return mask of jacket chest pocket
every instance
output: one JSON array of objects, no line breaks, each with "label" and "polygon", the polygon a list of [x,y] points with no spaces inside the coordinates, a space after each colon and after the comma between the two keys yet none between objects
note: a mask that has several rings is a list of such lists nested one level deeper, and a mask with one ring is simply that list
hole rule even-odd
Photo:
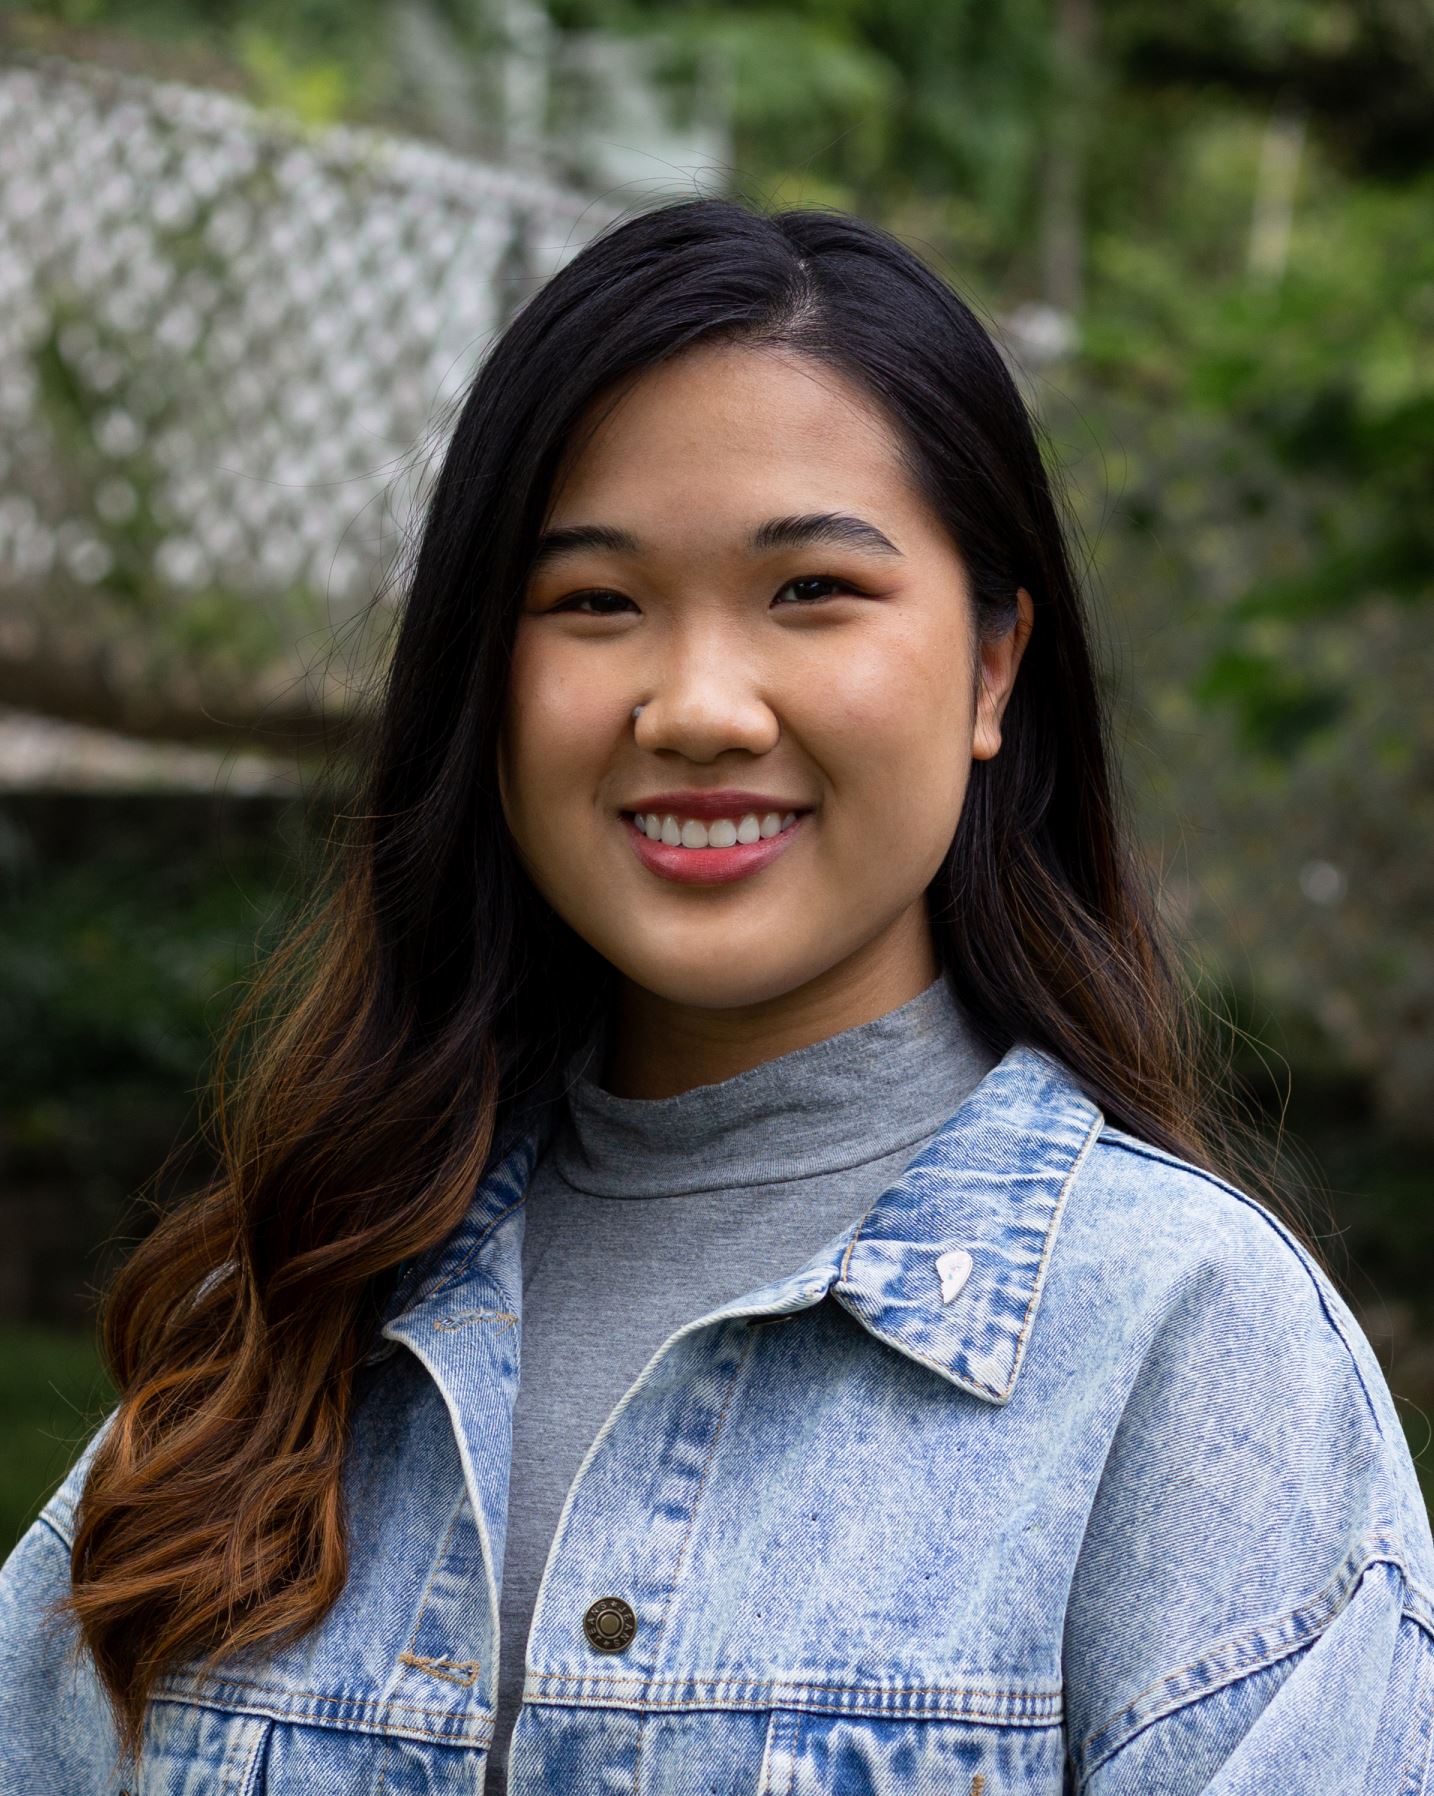
[{"label": "jacket chest pocket", "polygon": [[259,1796],[265,1787],[264,1766],[272,1723],[262,1716],[238,1715],[198,1704],[159,1696],[147,1713],[140,1764],[123,1785],[122,1796],[241,1796]]},{"label": "jacket chest pocket", "polygon": [[171,1697],[157,1701],[151,1710],[138,1777],[123,1785],[124,1796],[317,1796],[473,1796],[480,1783],[481,1749],[346,1727],[291,1721],[271,1715],[237,1713]]},{"label": "jacket chest pocket", "polygon": [[1068,1796],[1061,1723],[1034,1726],[906,1717],[895,1719],[793,1709],[692,1708],[651,1699],[629,1708],[552,1703],[525,1704],[520,1711],[509,1766],[509,1796],[575,1796],[578,1791],[606,1796]]},{"label": "jacket chest pocket", "polygon": [[934,1719],[892,1719],[779,1710],[772,1712],[757,1796],[1063,1796],[1067,1788],[1061,1726],[1026,1728]]}]

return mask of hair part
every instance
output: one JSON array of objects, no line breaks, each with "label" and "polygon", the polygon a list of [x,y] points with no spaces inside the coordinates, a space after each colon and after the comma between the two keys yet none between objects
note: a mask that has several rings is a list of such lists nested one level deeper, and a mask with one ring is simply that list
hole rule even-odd
[{"label": "hair part", "polygon": [[888,233],[840,212],[796,210],[766,216],[729,201],[693,199],[634,216],[596,238],[522,307],[474,376],[426,512],[351,816],[332,845],[317,889],[280,949],[263,964],[221,1043],[208,1116],[220,1167],[211,1184],[162,1218],[114,1277],[101,1310],[101,1347],[120,1401],[81,1488],[65,1612],[97,1667],[126,1752],[139,1756],[146,1703],[166,1667],[296,1640],[323,1621],[347,1581],[342,1471],[356,1376],[399,1269],[443,1243],[462,1217],[503,1130],[548,1096],[551,1076],[610,1002],[613,970],[552,911],[521,869],[499,805],[495,754],[518,609],[556,473],[595,403],[699,342],[782,348],[837,370],[867,395],[891,425],[908,473],[963,557],[979,637],[1011,629],[1021,586],[1036,612],[994,759],[975,763],[949,853],[927,892],[929,921],[944,975],[994,1050],[1026,1042],[1056,1054],[1113,1124],[1172,1154],[1252,1186],[1301,1233],[1232,1105],[1120,811],[1084,608],[1031,419],[994,341],[950,285]]}]

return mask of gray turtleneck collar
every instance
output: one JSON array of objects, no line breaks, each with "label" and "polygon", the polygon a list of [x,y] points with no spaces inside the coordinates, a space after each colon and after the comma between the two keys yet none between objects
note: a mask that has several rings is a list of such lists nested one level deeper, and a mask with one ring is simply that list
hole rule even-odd
[{"label": "gray turtleneck collar", "polygon": [[797,1180],[870,1162],[924,1139],[999,1058],[984,1046],[942,975],[917,996],[889,1013],[773,1059],[723,1081],[657,1100],[620,1098],[594,1081],[605,1047],[602,1030],[569,1062],[566,1123],[552,1145],[554,1170],[573,1188],[589,1194],[624,1198],[669,1196]]}]

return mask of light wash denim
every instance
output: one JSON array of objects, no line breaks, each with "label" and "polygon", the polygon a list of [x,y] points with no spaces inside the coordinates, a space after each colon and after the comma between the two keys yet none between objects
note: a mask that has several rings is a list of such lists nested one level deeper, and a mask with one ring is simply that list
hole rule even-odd
[{"label": "light wash denim", "polygon": [[[603,1424],[571,1488],[538,1595],[509,1773],[520,1796],[1434,1796],[1434,1546],[1409,1451],[1383,1374],[1351,1311],[1284,1227],[1243,1193],[1109,1125],[1055,1059],[1018,1043],[864,1217],[807,1262],[672,1334]],[[545,1124],[510,1130],[461,1227],[401,1284],[361,1382],[346,1486],[353,1546],[349,1584],[319,1629],[291,1648],[164,1677],[136,1779],[116,1761],[114,1736],[92,1672],[37,1629],[37,1609],[66,1579],[75,1493],[93,1441],[0,1571],[0,1787],[7,1796],[413,1796],[482,1791],[493,1710],[510,1423],[521,1341],[520,1252],[524,1195]],[[616,1654],[587,1643],[584,1612],[611,1595],[635,1611],[632,1643]]]}]

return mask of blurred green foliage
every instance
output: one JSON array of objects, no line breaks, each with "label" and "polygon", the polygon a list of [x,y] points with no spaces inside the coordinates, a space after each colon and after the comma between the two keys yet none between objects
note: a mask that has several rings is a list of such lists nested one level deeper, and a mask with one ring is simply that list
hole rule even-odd
[{"label": "blurred green foliage", "polygon": [[[249,970],[288,912],[297,865],[291,822],[271,804],[235,805],[225,821],[203,795],[147,799],[44,794],[0,799],[0,1065],[0,1210],[13,1230],[7,1279],[9,1314],[41,1322],[81,1323],[92,1308],[112,1258],[149,1222],[144,1200],[163,1201],[198,1184],[208,1169],[208,1148],[196,1131],[215,1044]],[[74,1290],[77,1266],[85,1269],[85,1289]],[[181,1156],[161,1177],[172,1149]]]},{"label": "blurred green foliage", "polygon": [[0,1560],[7,1556],[109,1410],[115,1398],[91,1337],[53,1327],[0,1328]]},{"label": "blurred green foliage", "polygon": [[5,1101],[12,1142],[22,1146],[93,1131],[102,1140],[110,1122],[144,1094],[192,1090],[207,1061],[213,1033],[221,1024],[252,957],[254,941],[280,908],[286,869],[262,843],[169,856],[138,832],[134,840],[95,859],[56,865],[8,865],[3,901],[4,930],[0,934],[0,1057],[6,1066]]}]

